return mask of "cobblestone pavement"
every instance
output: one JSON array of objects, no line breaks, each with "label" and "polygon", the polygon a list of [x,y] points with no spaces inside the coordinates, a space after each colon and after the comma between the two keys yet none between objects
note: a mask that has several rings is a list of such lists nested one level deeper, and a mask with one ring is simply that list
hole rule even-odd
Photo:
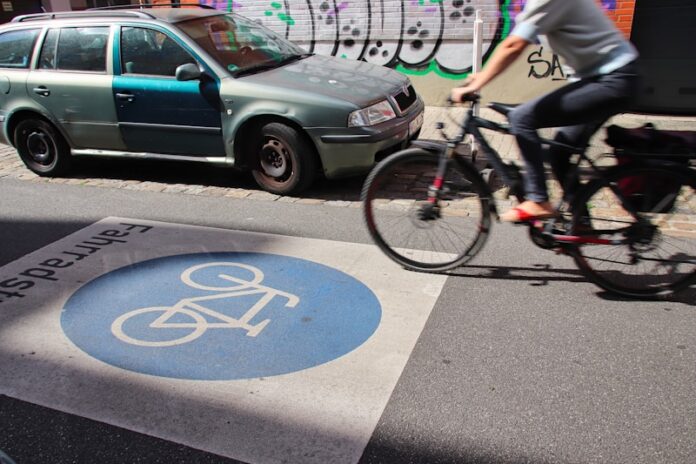
[{"label": "cobblestone pavement", "polygon": [[[0,145],[0,177],[12,178],[26,181],[126,189],[156,192],[165,192],[306,204],[322,204],[341,207],[359,207],[360,192],[365,176],[336,180],[321,180],[311,189],[296,197],[274,195],[258,189],[250,175],[229,169],[194,163],[86,158],[79,159],[69,177],[63,178],[46,178],[37,176],[26,168],[11,146]],[[435,129],[435,123],[441,121],[446,123],[445,132],[450,136],[456,132],[456,122],[461,121],[465,110],[461,108],[426,107],[423,129],[421,133],[421,139],[442,139],[441,132]],[[612,121],[626,126],[635,127],[652,120],[658,128],[684,129],[696,130],[696,117],[659,117],[640,115],[624,115]],[[486,131],[490,144],[506,159],[516,159],[518,155],[514,138]],[[592,143],[596,150],[607,151],[601,141],[602,135],[598,135]],[[488,109],[482,109],[482,115],[499,121],[503,118]]]}]

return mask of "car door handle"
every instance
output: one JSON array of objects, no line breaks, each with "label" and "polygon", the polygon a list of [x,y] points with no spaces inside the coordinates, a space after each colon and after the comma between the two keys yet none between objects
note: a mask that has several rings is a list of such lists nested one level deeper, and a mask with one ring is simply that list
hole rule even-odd
[{"label": "car door handle", "polygon": [[116,93],[115,95],[117,99],[121,100],[125,100],[129,102],[133,102],[135,97],[135,95],[134,94],[126,93]]},{"label": "car door handle", "polygon": [[50,91],[47,87],[43,86],[40,86],[33,89],[33,90],[36,94],[47,97],[48,96],[50,95]]}]

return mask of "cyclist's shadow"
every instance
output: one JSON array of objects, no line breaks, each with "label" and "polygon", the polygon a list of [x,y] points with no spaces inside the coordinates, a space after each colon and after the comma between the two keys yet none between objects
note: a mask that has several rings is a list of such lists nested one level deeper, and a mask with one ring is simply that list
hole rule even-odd
[{"label": "cyclist's shadow", "polygon": [[[692,306],[696,306],[696,287],[694,286],[689,287],[689,288],[682,290],[677,294],[666,297],[656,298],[650,298],[646,297],[644,301],[657,301],[669,303],[677,303]],[[601,298],[608,301],[640,301],[639,299],[623,297],[600,289],[596,294]]]},{"label": "cyclist's shadow", "polygon": [[[443,273],[453,277],[473,278],[497,280],[528,281],[533,286],[547,286],[554,282],[588,283],[587,279],[577,269],[560,269],[547,264],[538,264],[531,267],[511,266],[475,265],[467,264],[466,266]],[[624,297],[599,289],[594,293],[600,298],[610,301],[659,301],[685,304],[691,306],[696,306],[696,286],[693,285],[687,289],[681,290],[678,294],[660,298],[648,297],[641,299]]]},{"label": "cyclist's shadow", "polygon": [[532,267],[510,266],[478,265],[466,264],[468,265],[445,273],[446,275],[458,277],[499,280],[529,281],[531,286],[547,286],[553,282],[587,282],[580,272],[574,269],[560,269],[547,264],[537,264]]}]

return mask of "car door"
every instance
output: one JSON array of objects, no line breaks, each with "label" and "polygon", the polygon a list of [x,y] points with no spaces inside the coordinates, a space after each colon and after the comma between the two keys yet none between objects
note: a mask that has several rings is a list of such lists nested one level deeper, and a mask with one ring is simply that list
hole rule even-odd
[{"label": "car door", "polygon": [[123,145],[117,125],[115,107],[111,91],[112,77],[107,62],[110,37],[110,26],[100,26],[51,28],[46,32],[37,64],[29,73],[26,83],[28,95],[59,123],[74,148],[123,149]]},{"label": "car door", "polygon": [[218,84],[212,77],[205,75],[200,80],[178,81],[174,74],[178,65],[197,62],[192,55],[174,38],[161,30],[145,27],[123,25],[120,30],[120,53],[119,72],[114,76],[113,90],[120,130],[129,151],[165,154],[203,156],[225,156],[222,130]]},{"label": "car door", "polygon": [[[0,33],[0,123],[7,125],[7,116],[14,108],[17,103],[24,100],[26,93],[26,81],[36,41],[42,31],[39,27],[29,29],[13,30]],[[7,134],[0,132],[0,142],[8,143],[14,134]]]}]

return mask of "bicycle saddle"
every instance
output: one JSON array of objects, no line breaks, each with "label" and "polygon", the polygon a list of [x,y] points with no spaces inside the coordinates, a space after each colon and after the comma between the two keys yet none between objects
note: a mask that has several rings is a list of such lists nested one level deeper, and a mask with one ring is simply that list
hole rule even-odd
[{"label": "bicycle saddle", "polygon": [[510,111],[511,111],[519,105],[517,104],[510,104],[495,102],[491,102],[488,106],[495,111],[503,115],[507,116]]}]

